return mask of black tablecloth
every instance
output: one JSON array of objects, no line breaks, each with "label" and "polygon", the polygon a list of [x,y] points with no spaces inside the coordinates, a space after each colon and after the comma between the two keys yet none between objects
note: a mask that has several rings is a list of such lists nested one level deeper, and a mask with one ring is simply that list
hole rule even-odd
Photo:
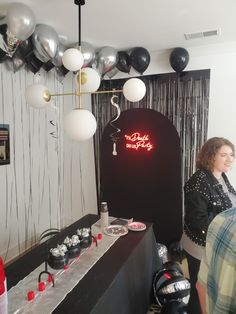
[{"label": "black tablecloth", "polygon": [[[155,271],[159,269],[161,265],[156,248],[155,237],[152,228],[152,224],[147,224],[147,230],[140,232],[134,232],[130,231],[127,235],[119,238],[115,243],[94,266],[90,270],[77,285],[65,298],[52,313],[74,314],[72,313],[86,314],[90,313],[97,314],[146,314],[152,295],[152,282]],[[8,289],[15,285],[43,262],[45,254],[45,242],[39,246],[35,248],[6,268],[6,273],[8,284]],[[57,243],[61,243],[64,239],[66,235],[72,235],[77,228],[87,227],[95,222],[99,216],[89,214],[65,229],[55,236],[49,242],[49,247],[55,247]]]}]

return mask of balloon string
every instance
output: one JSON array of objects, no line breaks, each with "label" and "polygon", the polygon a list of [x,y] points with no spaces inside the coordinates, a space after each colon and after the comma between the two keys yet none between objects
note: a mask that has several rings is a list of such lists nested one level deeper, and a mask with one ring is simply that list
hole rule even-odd
[{"label": "balloon string", "polygon": [[112,153],[115,157],[117,154],[116,147],[116,143],[119,138],[118,133],[122,131],[114,125],[113,122],[115,122],[120,116],[121,112],[120,108],[118,104],[114,102],[114,99],[119,97],[117,95],[113,95],[111,99],[111,104],[116,108],[117,112],[117,114],[115,118],[111,120],[109,124],[115,129],[115,132],[111,133],[110,136],[111,139],[113,143],[113,151]]}]

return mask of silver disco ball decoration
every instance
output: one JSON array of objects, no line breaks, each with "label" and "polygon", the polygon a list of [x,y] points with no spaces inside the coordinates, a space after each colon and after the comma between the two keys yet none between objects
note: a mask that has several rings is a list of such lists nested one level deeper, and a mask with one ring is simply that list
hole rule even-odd
[{"label": "silver disco ball decoration", "polygon": [[168,260],[168,251],[167,247],[163,244],[159,243],[155,244],[157,245],[157,249],[158,255],[160,258],[162,262],[162,264],[166,263]]}]

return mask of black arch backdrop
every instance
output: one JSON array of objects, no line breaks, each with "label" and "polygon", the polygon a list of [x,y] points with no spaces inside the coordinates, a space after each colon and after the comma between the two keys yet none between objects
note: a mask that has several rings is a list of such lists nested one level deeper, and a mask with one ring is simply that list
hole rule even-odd
[{"label": "black arch backdrop", "polygon": [[[172,123],[163,115],[151,109],[136,108],[123,111],[116,124],[120,130],[119,137],[116,142],[116,149],[117,155],[113,155],[113,145],[110,136],[114,131],[113,127],[108,124],[103,133],[101,145],[101,188],[103,199],[108,202],[110,215],[117,217],[130,218],[137,220],[154,222],[154,230],[158,241],[167,245],[174,241],[179,239],[182,233],[181,171],[180,162],[180,145],[178,133]],[[171,233],[166,231],[171,229]]]},{"label": "black arch backdrop", "polygon": [[[147,90],[145,97],[140,102],[134,103],[129,102],[124,98],[122,94],[118,94],[118,99],[116,102],[120,105],[121,111],[134,108],[146,108],[153,109],[167,117],[175,127],[179,135],[180,140],[181,160],[181,169],[182,185],[195,170],[195,160],[197,152],[206,139],[207,133],[209,98],[209,92],[210,70],[201,70],[197,71],[182,72],[181,77],[174,73],[144,76],[140,77],[145,83]],[[112,96],[108,94],[92,95],[92,104],[93,112],[98,122],[98,129],[95,135],[94,141],[96,170],[97,177],[98,201],[100,202],[103,197],[100,187],[101,171],[100,159],[102,134],[106,126],[116,113],[110,102]],[[100,89],[121,89],[126,79],[119,80],[108,80],[102,82]]]}]

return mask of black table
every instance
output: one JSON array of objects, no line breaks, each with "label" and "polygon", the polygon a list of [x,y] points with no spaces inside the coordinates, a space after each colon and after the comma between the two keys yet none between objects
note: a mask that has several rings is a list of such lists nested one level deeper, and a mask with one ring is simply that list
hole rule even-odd
[{"label": "black table", "polygon": [[[130,232],[125,236],[119,238],[115,243],[89,271],[52,313],[72,313],[86,314],[90,313],[97,314],[146,314],[152,297],[152,282],[154,273],[161,267],[161,262],[158,257],[155,238],[151,224],[147,222],[147,230],[140,232]],[[45,254],[45,242],[35,248],[6,268],[6,274],[8,282],[8,289],[15,285],[43,262]],[[61,243],[67,235],[71,236],[76,229],[89,226],[97,221],[98,216],[89,214],[65,229],[49,240],[49,247],[55,247],[57,243]]]}]

